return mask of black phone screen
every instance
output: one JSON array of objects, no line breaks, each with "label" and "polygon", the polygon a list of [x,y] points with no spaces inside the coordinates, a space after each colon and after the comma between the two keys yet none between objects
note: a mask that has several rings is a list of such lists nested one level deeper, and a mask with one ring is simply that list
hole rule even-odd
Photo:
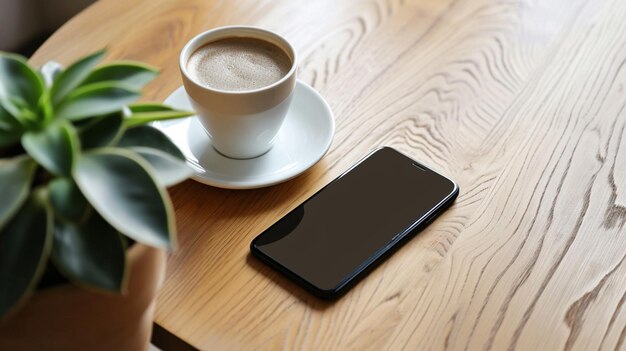
[{"label": "black phone screen", "polygon": [[456,195],[457,187],[452,181],[428,169],[393,149],[385,147],[376,151],[293,210],[256,238],[252,244],[252,250],[292,273],[321,291],[334,291],[344,282],[352,277],[409,230],[430,217],[442,203]]}]

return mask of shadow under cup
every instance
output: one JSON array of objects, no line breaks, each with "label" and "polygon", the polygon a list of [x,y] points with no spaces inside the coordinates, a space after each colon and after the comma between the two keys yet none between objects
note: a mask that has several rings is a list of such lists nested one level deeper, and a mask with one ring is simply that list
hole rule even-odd
[{"label": "shadow under cup", "polygon": [[[196,36],[187,43],[181,51],[179,64],[184,86],[193,108],[211,139],[211,143],[216,150],[227,157],[242,159],[253,158],[262,155],[270,150],[288,111],[296,83],[297,58],[296,53],[291,44],[281,36],[275,33],[261,28],[246,26],[228,26],[210,30]],[[266,41],[282,49],[291,60],[291,67],[287,74],[275,83],[258,89],[242,91],[230,91],[211,88],[197,83],[188,72],[187,65],[190,57],[198,48],[211,42],[228,38],[250,38]]]}]

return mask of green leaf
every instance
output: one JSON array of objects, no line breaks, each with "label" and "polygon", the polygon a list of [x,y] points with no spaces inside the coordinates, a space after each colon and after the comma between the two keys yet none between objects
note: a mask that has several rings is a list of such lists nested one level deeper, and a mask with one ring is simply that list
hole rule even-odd
[{"label": "green leaf", "polygon": [[132,152],[117,148],[101,148],[84,154],[80,157],[75,170],[74,177],[82,192],[94,208],[114,227],[120,232],[138,241],[152,246],[163,247],[169,247],[173,245],[175,229],[171,203],[165,189],[156,181],[155,177],[149,169],[149,164]]},{"label": "green leaf", "polygon": [[112,227],[95,211],[91,211],[88,221],[81,225],[57,222],[55,226],[54,239],[52,254],[53,261],[61,273],[75,283],[102,290],[117,292],[122,292],[125,285],[126,259],[125,254],[126,248],[120,234]]},{"label": "green leaf", "polygon": [[52,101],[55,106],[65,99],[75,89],[82,83],[89,74],[94,66],[101,61],[105,54],[105,50],[102,50],[78,60],[61,73],[55,79],[51,89],[51,93]]},{"label": "green leaf", "polygon": [[12,145],[19,141],[24,130],[24,126],[23,124],[30,125],[30,121],[23,122],[14,117],[3,105],[8,105],[15,110],[20,111],[16,106],[7,99],[3,98],[0,98],[0,148]]},{"label": "green leaf", "polygon": [[0,97],[0,106],[10,115],[22,126],[29,129],[37,127],[38,123],[38,119],[37,115],[31,108],[26,101],[16,96],[9,96],[7,97]]},{"label": "green leaf", "polygon": [[72,92],[56,109],[56,114],[57,118],[75,120],[98,116],[122,110],[122,108],[138,98],[140,93],[122,86],[108,83],[97,83],[81,87]]},{"label": "green leaf", "polygon": [[50,201],[54,210],[62,219],[76,223],[78,223],[85,219],[88,213],[89,207],[87,200],[82,194],[80,190],[72,180],[68,178],[58,178],[50,182],[48,188]]},{"label": "green leaf", "polygon": [[45,201],[45,191],[35,191],[27,200],[15,216],[0,233],[0,283],[0,318],[3,318],[20,303],[25,301],[33,292],[43,272],[48,259],[52,241],[53,217]]},{"label": "green leaf", "polygon": [[127,127],[133,127],[147,124],[154,121],[158,121],[176,119],[187,117],[194,115],[194,113],[185,111],[165,111],[161,112],[150,112],[140,113],[134,114],[128,117],[124,121]]},{"label": "green leaf", "polygon": [[23,128],[20,122],[8,111],[4,108],[2,103],[0,101],[0,129],[7,131],[15,131],[22,130]]},{"label": "green leaf", "polygon": [[2,199],[0,202],[0,229],[11,219],[27,199],[35,170],[36,166],[35,162],[26,156],[16,157],[16,158],[0,160],[0,194],[2,194]]},{"label": "green leaf", "polygon": [[0,149],[7,146],[11,145],[19,141],[23,131],[22,125],[11,115],[3,108],[0,102]]},{"label": "green leaf", "polygon": [[76,131],[72,125],[66,121],[51,124],[41,131],[33,131],[25,133],[22,137],[22,145],[29,155],[42,166],[52,173],[59,175],[69,176],[79,151],[79,144]]},{"label": "green leaf", "polygon": [[144,103],[139,103],[133,104],[128,106],[132,114],[138,113],[149,112],[175,111],[172,107],[159,103],[149,102]]},{"label": "green leaf", "polygon": [[40,95],[44,90],[44,83],[41,76],[29,65],[24,57],[3,52],[0,52],[0,98],[6,98],[11,97],[18,98],[26,103],[32,110],[36,110]]},{"label": "green leaf", "polygon": [[192,116],[195,113],[188,111],[181,111],[172,109],[171,107],[156,103],[144,103],[140,104],[134,104],[129,106],[131,114],[125,118],[125,124],[129,127],[134,127],[147,124],[154,121],[175,119]]},{"label": "green leaf", "polygon": [[165,152],[156,149],[145,147],[133,147],[132,150],[136,152],[151,165],[160,183],[167,187],[177,184],[191,176],[194,172],[185,162]]},{"label": "green leaf", "polygon": [[81,85],[84,85],[101,82],[115,82],[119,84],[122,84],[132,89],[139,90],[143,88],[148,83],[154,79],[158,74],[158,70],[152,67],[140,63],[130,62],[117,62],[114,63],[103,65],[93,70]]},{"label": "green leaf", "polygon": [[124,134],[118,143],[118,146],[123,147],[147,147],[157,149],[165,152],[181,160],[185,160],[185,157],[175,144],[161,131],[151,126],[142,126],[126,130]]},{"label": "green leaf", "polygon": [[79,135],[81,142],[82,150],[111,145],[116,142],[124,131],[122,124],[123,117],[121,113],[119,112],[88,120],[89,123],[79,128]]},{"label": "green leaf", "polygon": [[50,100],[50,90],[45,90],[42,94],[39,101],[38,106],[38,113],[39,119],[43,119],[43,125],[47,124],[55,118],[54,114],[54,110],[52,104]]}]

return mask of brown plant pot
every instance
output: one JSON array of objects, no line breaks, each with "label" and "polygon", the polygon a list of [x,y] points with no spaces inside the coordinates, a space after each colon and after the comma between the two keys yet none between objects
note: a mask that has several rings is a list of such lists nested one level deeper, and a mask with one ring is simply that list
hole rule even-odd
[{"label": "brown plant pot", "polygon": [[128,268],[128,281],[126,294],[122,295],[94,292],[73,285],[67,284],[37,291],[18,312],[0,323],[0,350],[146,350],[151,336],[156,294],[164,279],[166,255],[164,251],[138,244],[134,244],[127,252]]}]

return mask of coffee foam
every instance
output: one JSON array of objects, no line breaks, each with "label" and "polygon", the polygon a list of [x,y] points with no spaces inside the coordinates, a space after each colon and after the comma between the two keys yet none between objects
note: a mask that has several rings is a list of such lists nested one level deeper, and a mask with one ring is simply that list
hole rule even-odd
[{"label": "coffee foam", "polygon": [[285,76],[291,68],[292,62],[285,52],[274,44],[258,39],[233,37],[211,42],[199,48],[191,55],[187,63],[187,70],[193,79],[198,83],[209,88],[231,91],[243,91],[256,89],[271,85]]}]

